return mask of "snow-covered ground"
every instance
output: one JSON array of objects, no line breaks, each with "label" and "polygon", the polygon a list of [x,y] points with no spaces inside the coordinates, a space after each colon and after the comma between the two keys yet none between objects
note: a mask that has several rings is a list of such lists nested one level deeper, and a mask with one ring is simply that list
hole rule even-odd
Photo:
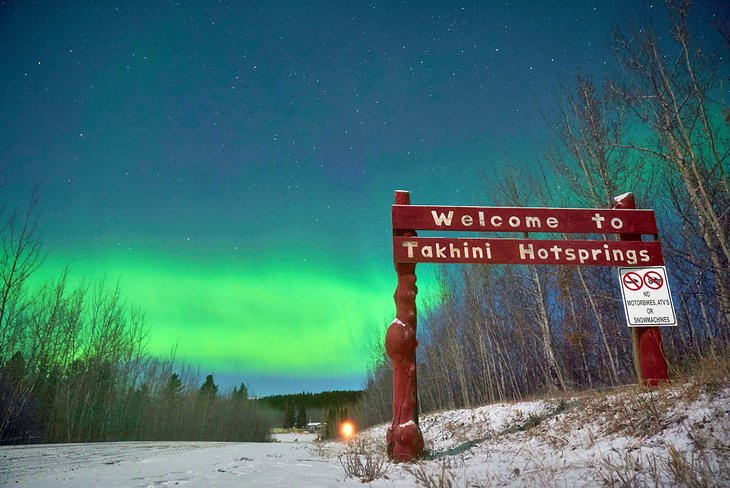
[{"label": "snow-covered ground", "polygon": [[182,486],[202,487],[263,486],[284,487],[291,486],[316,487],[338,486],[345,475],[338,462],[315,455],[311,450],[315,436],[311,434],[282,434],[275,437],[281,442],[263,443],[166,442],[124,442],[8,447],[0,447],[0,486],[15,486],[32,488],[67,487],[91,488],[102,487],[149,487]]},{"label": "snow-covered ground", "polygon": [[384,462],[384,425],[367,430],[349,443],[338,442],[318,443],[311,434],[279,434],[273,443],[139,442],[0,447],[0,485],[26,487],[152,487],[167,486],[222,487],[295,486],[303,488],[363,485],[360,479],[346,475],[343,462],[351,466],[370,463],[373,487],[394,487],[587,486],[614,485],[633,486],[676,485],[682,476],[704,476],[706,486],[730,486],[730,386],[725,385],[711,392],[686,386],[652,393],[633,389],[578,398],[502,404],[423,415],[420,423],[427,443],[428,457],[416,465],[395,465]]}]

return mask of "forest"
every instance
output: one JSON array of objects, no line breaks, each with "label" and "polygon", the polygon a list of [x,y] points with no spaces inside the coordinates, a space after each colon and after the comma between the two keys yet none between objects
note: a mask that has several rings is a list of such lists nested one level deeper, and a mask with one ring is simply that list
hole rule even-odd
[{"label": "forest", "polygon": [[12,355],[0,358],[0,444],[148,440],[269,441],[271,428],[277,420],[275,414],[249,398],[247,387],[243,384],[223,395],[211,374],[198,384],[199,372],[175,360],[174,354],[168,359],[154,358],[145,351],[147,329],[143,312],[125,304],[118,285],[97,281],[70,287],[65,273],[55,281],[30,292],[24,287],[25,281],[42,262],[40,242],[34,235],[34,201],[25,214],[11,215],[3,242],[2,294],[0,300],[0,352],[13,351]]},{"label": "forest", "polygon": [[[669,4],[667,22],[659,31],[672,33],[662,37],[649,24],[617,29],[604,56],[613,60],[613,76],[599,81],[579,73],[557,96],[553,106],[541,107],[553,137],[538,153],[529,173],[516,168],[502,175],[484,174],[477,205],[532,207],[614,208],[614,197],[632,191],[640,208],[655,208],[679,326],[662,328],[663,344],[672,374],[690,369],[701,360],[727,357],[730,337],[730,167],[730,111],[727,104],[729,30],[727,24],[706,25],[697,31],[689,28],[692,12],[689,3]],[[417,363],[419,407],[424,412],[508,401],[561,392],[604,388],[636,382],[630,333],[624,316],[616,270],[608,267],[557,266],[441,265],[437,270],[437,286],[419,290],[419,310]],[[371,364],[361,408],[363,425],[391,420],[392,368],[384,349],[384,327],[371,350]],[[720,46],[716,53],[706,46]]]}]

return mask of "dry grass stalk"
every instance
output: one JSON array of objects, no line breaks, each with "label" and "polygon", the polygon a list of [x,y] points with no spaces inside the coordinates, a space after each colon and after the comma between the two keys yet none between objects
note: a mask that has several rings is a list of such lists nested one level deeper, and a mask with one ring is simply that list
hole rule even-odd
[{"label": "dry grass stalk", "polygon": [[337,457],[348,477],[358,479],[364,483],[368,483],[374,480],[385,476],[388,467],[387,460],[385,453],[371,445],[367,445],[364,441],[360,440],[356,442],[350,443],[345,451]]},{"label": "dry grass stalk", "polygon": [[414,466],[405,468],[413,477],[417,486],[421,486],[424,488],[453,488],[457,487],[454,473],[442,463],[440,471],[433,473],[426,469],[425,464],[418,464]]}]

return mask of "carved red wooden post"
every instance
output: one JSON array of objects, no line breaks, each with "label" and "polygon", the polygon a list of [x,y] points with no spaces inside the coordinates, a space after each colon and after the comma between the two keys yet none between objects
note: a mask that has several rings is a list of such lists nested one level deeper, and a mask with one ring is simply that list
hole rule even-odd
[{"label": "carved red wooden post", "polygon": [[[663,351],[660,327],[631,327],[632,346],[634,365],[639,382],[650,387],[655,387],[661,383],[669,380],[668,365]],[[635,199],[633,193],[627,193],[614,198],[615,209],[636,209]],[[626,241],[641,241],[641,234],[622,234],[620,239]]]},{"label": "carved red wooden post", "polygon": [[[395,263],[398,281],[394,296],[396,308],[396,317],[387,330],[385,342],[386,351],[393,364],[393,421],[387,432],[386,439],[388,456],[396,462],[413,461],[421,455],[424,447],[424,441],[418,423],[417,383],[416,372],[416,329],[417,325],[416,300],[417,289],[416,284],[415,263]],[[395,204],[410,205],[410,193],[406,191],[395,191]],[[413,237],[417,234],[414,230],[394,230],[395,236]]]}]

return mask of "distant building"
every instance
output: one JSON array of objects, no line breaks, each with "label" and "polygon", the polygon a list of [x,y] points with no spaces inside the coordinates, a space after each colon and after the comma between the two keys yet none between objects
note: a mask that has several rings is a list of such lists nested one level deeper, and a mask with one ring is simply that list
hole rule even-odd
[{"label": "distant building", "polygon": [[307,431],[311,432],[312,433],[318,433],[322,432],[323,427],[325,423],[319,422],[308,422],[306,426]]}]

